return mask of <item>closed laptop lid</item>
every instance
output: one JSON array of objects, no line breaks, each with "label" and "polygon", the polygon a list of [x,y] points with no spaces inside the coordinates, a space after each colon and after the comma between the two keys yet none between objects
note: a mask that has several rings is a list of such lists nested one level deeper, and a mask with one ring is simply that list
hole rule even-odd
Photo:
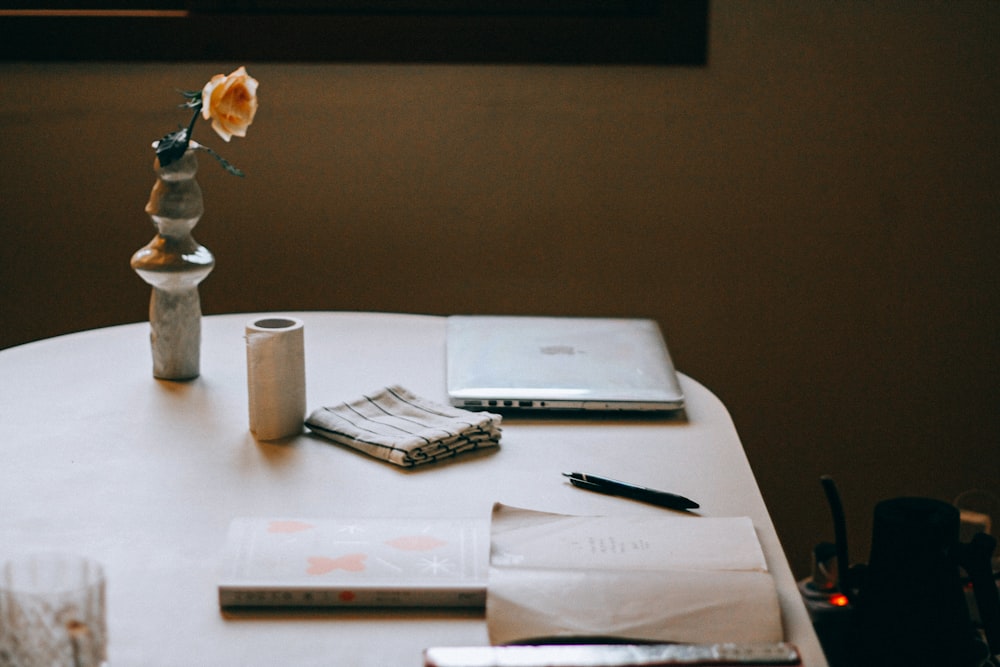
[{"label": "closed laptop lid", "polygon": [[645,319],[455,315],[447,319],[447,376],[449,399],[452,405],[468,408],[582,409],[593,410],[675,410],[683,407],[683,394],[663,336],[656,321]]}]

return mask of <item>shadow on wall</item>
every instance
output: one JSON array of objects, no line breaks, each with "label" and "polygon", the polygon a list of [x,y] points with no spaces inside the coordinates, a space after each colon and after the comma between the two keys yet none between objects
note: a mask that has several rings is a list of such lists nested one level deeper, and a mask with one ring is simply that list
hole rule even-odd
[{"label": "shadow on wall", "polygon": [[[707,68],[247,65],[261,84],[261,109],[247,139],[224,145],[224,154],[248,174],[236,180],[205,159],[198,173],[207,208],[194,236],[217,256],[217,266],[201,287],[204,313],[325,309],[433,313],[502,313],[645,316],[660,321],[679,368],[716,392],[729,407],[796,573],[808,572],[811,546],[832,536],[819,477],[831,473],[842,490],[858,557],[867,553],[871,508],[882,498],[914,494],[950,500],[969,488],[996,489],[1000,466],[999,291],[1000,129],[994,119],[1000,92],[994,84],[1000,5],[988,2],[907,12],[852,1],[825,8],[716,2],[712,10],[712,54]],[[150,142],[187,119],[176,109],[176,89],[196,86],[225,65],[0,65],[0,313],[0,347],[85,328],[146,319],[149,288],[129,269],[129,257],[154,234],[143,208],[154,180]]]}]

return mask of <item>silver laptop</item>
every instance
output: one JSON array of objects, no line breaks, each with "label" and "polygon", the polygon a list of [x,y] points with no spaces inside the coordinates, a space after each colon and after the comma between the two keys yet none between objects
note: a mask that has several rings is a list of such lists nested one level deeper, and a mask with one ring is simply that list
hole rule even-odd
[{"label": "silver laptop", "polygon": [[458,407],[473,409],[494,409],[646,411],[678,410],[684,406],[684,397],[664,339],[656,321],[644,319],[454,315],[447,319],[447,384],[450,403]]}]

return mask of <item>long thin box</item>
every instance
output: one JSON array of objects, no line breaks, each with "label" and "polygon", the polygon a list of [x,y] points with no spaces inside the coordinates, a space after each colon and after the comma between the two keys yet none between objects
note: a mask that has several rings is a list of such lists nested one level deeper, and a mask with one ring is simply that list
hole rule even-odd
[{"label": "long thin box", "polygon": [[427,648],[424,653],[424,667],[650,667],[674,665],[734,666],[776,666],[801,665],[798,650],[788,642],[752,644],[606,644],[446,647]]}]

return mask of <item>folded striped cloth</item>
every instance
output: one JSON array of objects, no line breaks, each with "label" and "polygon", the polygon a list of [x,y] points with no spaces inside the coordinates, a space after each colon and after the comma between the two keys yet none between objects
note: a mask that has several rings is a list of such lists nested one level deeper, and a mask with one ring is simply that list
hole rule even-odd
[{"label": "folded striped cloth", "polygon": [[415,395],[400,386],[390,386],[347,403],[317,409],[308,416],[304,424],[316,434],[404,467],[411,467],[440,460],[466,451],[498,446],[501,433],[501,415],[485,412],[472,412],[433,402]]}]

